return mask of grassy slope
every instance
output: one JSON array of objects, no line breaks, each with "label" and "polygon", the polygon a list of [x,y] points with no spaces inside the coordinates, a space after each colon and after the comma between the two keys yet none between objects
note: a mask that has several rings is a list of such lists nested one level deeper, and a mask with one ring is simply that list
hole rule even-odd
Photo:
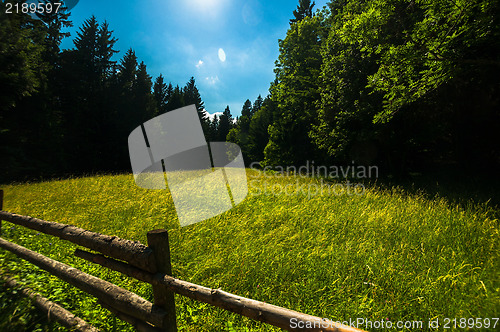
[{"label": "grassy slope", "polygon": [[[5,186],[4,210],[75,225],[94,231],[145,242],[146,231],[158,228],[169,229],[174,276],[212,288],[218,288],[244,296],[334,320],[362,317],[374,320],[424,320],[448,317],[496,317],[500,308],[499,223],[493,208],[471,204],[464,208],[454,205],[441,198],[428,199],[421,195],[409,195],[397,190],[368,189],[365,195],[318,195],[309,197],[300,192],[289,195],[257,195],[264,181],[272,185],[285,185],[298,181],[307,185],[318,180],[306,179],[265,177],[260,173],[248,170],[249,179],[253,180],[250,195],[236,208],[219,216],[197,224],[180,229],[169,191],[150,191],[136,187],[131,175],[103,176],[38,183]],[[29,282],[32,287],[103,330],[126,330],[127,326],[97,306],[92,298],[27,263],[20,263],[2,250],[0,254],[1,269],[6,270]],[[120,285],[152,301],[152,292],[148,286],[72,257],[73,245],[44,235],[22,229],[3,222],[3,237]],[[176,300],[179,329],[185,331],[249,330],[272,331],[272,327],[178,296]],[[0,318],[0,329],[24,323],[8,322],[5,312]]]}]

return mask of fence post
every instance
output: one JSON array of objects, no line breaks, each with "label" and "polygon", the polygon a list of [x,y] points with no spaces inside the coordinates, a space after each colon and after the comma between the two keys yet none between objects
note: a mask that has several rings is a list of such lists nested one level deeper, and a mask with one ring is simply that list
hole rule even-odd
[{"label": "fence post", "polygon": [[[147,238],[148,246],[152,249],[156,264],[155,268],[155,272],[164,274],[171,275],[171,269],[170,252],[168,235],[168,231],[163,229],[158,230],[154,230],[147,233]],[[154,304],[162,307],[167,313],[166,317],[165,317],[163,329],[168,332],[177,332],[174,293],[163,286],[153,286]]]},{"label": "fence post", "polygon": [[[0,190],[0,210],[3,210],[3,200],[4,192],[1,188]],[[2,221],[0,218],[0,237],[2,234]]]}]

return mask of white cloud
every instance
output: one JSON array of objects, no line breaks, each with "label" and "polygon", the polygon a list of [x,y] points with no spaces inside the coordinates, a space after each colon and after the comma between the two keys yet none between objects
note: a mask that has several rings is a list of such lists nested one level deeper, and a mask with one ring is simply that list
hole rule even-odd
[{"label": "white cloud", "polygon": [[200,59],[196,65],[197,68],[199,68],[205,63],[201,60]]},{"label": "white cloud", "polygon": [[208,77],[205,78],[206,82],[210,85],[214,85],[219,82],[219,79],[217,75],[216,76],[212,76]]},{"label": "white cloud", "polygon": [[213,122],[214,116],[215,118],[216,114],[219,119],[220,117],[223,113],[224,112],[218,112],[211,114],[209,113],[205,110],[204,110],[211,122],[212,120]]}]

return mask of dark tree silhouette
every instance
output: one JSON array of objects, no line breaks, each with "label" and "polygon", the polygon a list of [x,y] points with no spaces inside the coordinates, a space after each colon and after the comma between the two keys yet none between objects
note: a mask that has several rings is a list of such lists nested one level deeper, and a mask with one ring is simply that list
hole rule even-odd
[{"label": "dark tree silhouette", "polygon": [[294,18],[290,20],[290,24],[296,23],[302,20],[306,17],[312,17],[313,15],[313,7],[315,6],[315,2],[310,3],[312,2],[309,0],[299,0],[299,5],[298,5],[296,10],[293,11]]}]

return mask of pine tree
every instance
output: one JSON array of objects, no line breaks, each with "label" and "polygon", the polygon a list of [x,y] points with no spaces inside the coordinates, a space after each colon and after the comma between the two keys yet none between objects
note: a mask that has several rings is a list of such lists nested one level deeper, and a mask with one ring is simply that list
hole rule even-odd
[{"label": "pine tree", "polygon": [[220,115],[218,130],[218,140],[221,141],[226,141],[228,135],[233,126],[233,118],[231,114],[229,106],[228,105],[221,116]]},{"label": "pine tree", "polygon": [[168,95],[168,87],[166,83],[164,81],[162,74],[161,74],[156,78],[153,89],[153,93],[157,110],[157,113],[160,114],[164,113],[167,111]]},{"label": "pine tree", "polygon": [[186,105],[184,99],[184,94],[182,89],[177,85],[172,91],[167,106],[167,111],[171,111],[182,107]]},{"label": "pine tree", "polygon": [[168,112],[168,111],[173,109],[168,105],[170,105],[170,101],[173,94],[174,90],[172,83],[169,83],[167,87],[166,94],[167,99],[166,102],[166,112]]},{"label": "pine tree", "polygon": [[92,16],[89,20],[84,21],[83,25],[77,33],[77,36],[74,41],[76,59],[79,71],[78,74],[80,82],[79,83],[91,89],[95,89],[99,78],[97,58],[99,24],[95,16]]},{"label": "pine tree", "polygon": [[208,141],[218,141],[219,137],[218,130],[219,132],[219,119],[217,115],[214,115],[214,117],[212,121],[210,123],[210,132]]},{"label": "pine tree", "polygon": [[137,57],[133,49],[128,49],[124,56],[120,61],[118,68],[117,81],[119,98],[117,101],[118,107],[117,112],[117,116],[121,118],[119,124],[121,135],[126,135],[137,126],[141,124],[141,120],[142,118],[136,109],[136,103],[135,99],[136,93],[136,84],[138,72],[138,66]]},{"label": "pine tree", "polygon": [[133,85],[136,79],[138,63],[137,58],[133,49],[129,49],[124,56],[120,62],[119,69],[118,80],[123,90],[121,91],[125,94],[132,92]]},{"label": "pine tree", "polygon": [[196,107],[199,118],[204,132],[207,137],[210,130],[210,124],[209,120],[208,115],[205,110],[204,104],[202,100],[198,89],[197,89],[194,77],[191,77],[187,83],[183,90],[184,96],[184,101],[185,105],[189,105],[194,104]]},{"label": "pine tree", "polygon": [[251,117],[253,117],[257,111],[261,108],[263,104],[263,100],[261,95],[259,95],[255,101],[253,106],[252,109],[251,113]]},{"label": "pine tree", "polygon": [[277,106],[269,95],[262,103],[262,105],[253,116],[250,124],[249,133],[249,138],[248,147],[249,145],[248,159],[255,161],[264,161],[264,150],[269,141],[269,126],[275,121],[275,117],[277,114]]},{"label": "pine tree", "polygon": [[317,101],[320,97],[319,90],[321,66],[322,67],[321,44],[326,35],[326,31],[321,14],[312,18],[308,17],[290,26],[285,39],[280,41],[280,55],[275,67],[276,80],[270,89],[273,101],[278,105],[278,113],[269,129],[270,139],[265,149],[266,163],[278,165],[302,165],[309,160],[317,160],[315,147],[310,137],[310,133],[317,120]]},{"label": "pine tree", "polygon": [[252,104],[250,100],[248,99],[247,99],[244,104],[242,108],[241,115],[244,116],[250,117],[252,112]]},{"label": "pine tree", "polygon": [[[241,116],[237,119],[236,123],[230,131],[227,137],[227,141],[235,143],[239,145],[241,149],[244,156],[247,156],[249,151],[248,147],[249,139],[249,129],[252,116],[252,105],[251,101],[247,99],[242,107]],[[249,160],[247,157],[247,163]]]},{"label": "pine tree", "polygon": [[134,86],[134,105],[135,107],[134,112],[138,113],[139,122],[137,126],[150,119],[154,117],[155,113],[155,108],[153,96],[151,92],[152,86],[152,77],[147,73],[147,69],[145,63],[141,62],[138,67],[136,79]]},{"label": "pine tree", "polygon": [[[58,12],[54,11],[41,13],[36,14],[44,24],[43,29],[46,33],[46,38],[45,43],[46,49],[45,56],[45,60],[55,67],[57,64],[59,57],[60,49],[60,45],[63,39],[70,36],[70,32],[62,32],[62,28],[66,28],[73,27],[73,23],[69,19],[70,14],[67,10],[67,7],[61,6]],[[43,4],[53,4],[58,2],[58,0],[44,0]]]},{"label": "pine tree", "polygon": [[313,7],[315,6],[315,2],[313,0],[312,5],[310,0],[299,0],[299,5],[298,5],[296,10],[293,11],[294,19],[290,19],[290,25],[294,23],[296,23],[302,20],[306,17],[313,17]]},{"label": "pine tree", "polygon": [[113,49],[116,39],[112,36],[112,32],[106,22],[100,25],[96,18],[93,16],[84,22],[74,41],[75,49],[63,54],[65,67],[63,77],[69,87],[63,89],[69,92],[63,96],[66,100],[63,110],[66,121],[65,125],[66,133],[67,152],[74,167],[80,171],[98,170],[105,167],[109,154],[104,151],[111,149],[106,146],[115,114],[116,107],[113,105],[110,87],[110,83],[113,77],[114,62],[110,59],[117,51]]},{"label": "pine tree", "polygon": [[112,61],[111,59],[114,54],[119,52],[113,49],[114,46],[117,41],[117,39],[112,36],[113,31],[109,29],[109,25],[105,20],[99,27],[97,43],[97,69],[99,74],[103,81],[109,78],[109,76],[113,73],[113,69],[116,62]]}]

